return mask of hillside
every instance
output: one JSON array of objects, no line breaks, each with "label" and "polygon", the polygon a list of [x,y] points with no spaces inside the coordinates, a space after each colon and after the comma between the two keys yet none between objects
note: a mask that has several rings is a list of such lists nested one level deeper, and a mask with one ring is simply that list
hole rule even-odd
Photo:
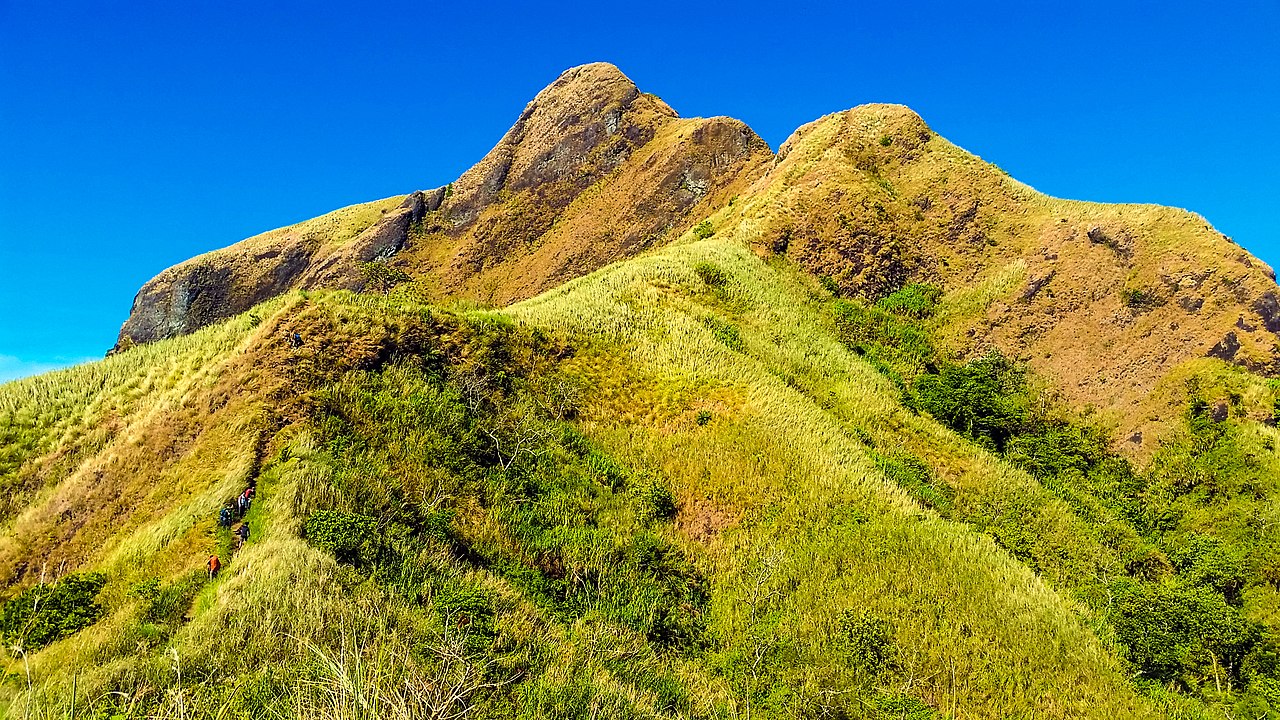
[{"label": "hillside", "polygon": [[[1107,206],[1046,198],[938,137],[905,107],[867,105],[805,125],[775,155],[736,120],[683,120],[606,64],[573,69],[539,95],[496,149],[449,187],[357,206],[251,239],[168,270],[143,288],[116,353],[100,362],[0,386],[0,483],[5,497],[0,573],[7,591],[0,626],[11,649],[0,701],[11,717],[782,718],[1280,718],[1280,568],[1273,275],[1189,212],[1145,206]],[[243,548],[219,511],[251,486]],[[224,565],[215,579],[204,568],[210,554]]]}]

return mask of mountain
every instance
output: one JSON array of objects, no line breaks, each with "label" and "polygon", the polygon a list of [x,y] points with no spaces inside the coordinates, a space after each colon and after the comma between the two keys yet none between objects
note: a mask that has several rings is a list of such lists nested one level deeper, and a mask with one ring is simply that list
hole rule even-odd
[{"label": "mountain", "polygon": [[690,217],[703,215],[741,190],[773,159],[768,146],[742,123],[724,118],[682,120],[661,100],[643,93],[613,66],[601,63],[572,68],[536,96],[496,147],[455,182],[446,187],[346,208],[297,225],[268,232],[168,269],[141,288],[116,348],[186,333],[245,311],[264,300],[296,288],[363,289],[372,279],[362,270],[375,260],[432,281],[433,298],[466,297],[501,303],[522,299],[660,243],[675,228],[683,228]]},{"label": "mountain", "polygon": [[[99,362],[0,386],[0,582],[6,588],[0,626],[11,651],[0,700],[10,716],[696,718],[1280,717],[1280,525],[1276,366],[1277,289],[1273,272],[1190,212],[1152,206],[1104,205],[1047,198],[938,136],[906,107],[868,104],[802,126],[775,154],[739,121],[683,118],[605,63],[570,69],[534,99],[495,148],[453,184],[345,209],[255,237],[168,269],[142,287],[113,354]],[[221,514],[251,487],[248,511]]]}]

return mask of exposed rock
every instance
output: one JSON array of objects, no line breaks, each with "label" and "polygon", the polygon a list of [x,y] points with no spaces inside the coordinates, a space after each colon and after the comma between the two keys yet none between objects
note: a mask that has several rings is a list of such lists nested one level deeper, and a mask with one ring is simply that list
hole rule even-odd
[{"label": "exposed rock", "polygon": [[372,261],[385,261],[403,249],[408,241],[411,228],[421,222],[427,207],[427,194],[416,192],[409,195],[399,207],[383,216],[379,221],[359,235],[354,241],[312,265],[298,283],[302,287],[362,290],[364,283],[361,266]]},{"label": "exposed rock", "polygon": [[1132,255],[1133,245],[1133,240],[1123,228],[1109,228],[1098,225],[1092,225],[1087,232],[1087,237],[1091,243],[1105,246],[1109,248],[1122,258],[1128,259]]},{"label": "exposed rock", "polygon": [[1225,337],[1210,349],[1207,356],[1221,359],[1230,362],[1235,360],[1237,354],[1241,347],[1240,342],[1235,332],[1228,332]]},{"label": "exposed rock", "polygon": [[1229,417],[1229,407],[1227,403],[1222,401],[1218,401],[1210,409],[1209,413],[1210,419],[1216,422],[1223,422]]},{"label": "exposed rock", "polygon": [[1228,242],[1198,216],[1172,208],[1075,202],[1046,197],[934,135],[918,115],[898,105],[868,105],[824,117],[795,131],[776,156],[745,124],[726,118],[682,119],[611,66],[600,64],[571,69],[537,95],[491,153],[447,187],[368,204],[261,236],[163,272],[140,292],[121,339],[144,342],[196,329],[294,287],[361,289],[366,263],[384,262],[440,299],[467,297],[500,305],[525,298],[679,236],[704,219],[712,220],[718,239],[748,244],[762,256],[783,252],[803,270],[833,279],[844,292],[874,299],[909,282],[926,282],[973,299],[972,311],[947,314],[941,331],[965,353],[996,349],[1027,361],[1073,403],[1116,411],[1122,438],[1144,427],[1144,411],[1172,369],[1206,354],[1267,373],[1280,367],[1280,292],[1271,269]]},{"label": "exposed rock", "polygon": [[677,118],[675,111],[652,96],[642,95],[632,81],[610,64],[596,63],[569,69],[530,102],[514,125],[488,154],[453,184],[453,192],[443,207],[451,226],[458,228],[475,221],[481,210],[497,201],[500,194],[565,183],[571,187],[556,198],[562,208],[578,193],[612,170],[636,149],[651,140],[661,120]]},{"label": "exposed rock", "polygon": [[1275,291],[1267,291],[1260,295],[1251,306],[1252,310],[1257,313],[1266,329],[1274,333],[1280,333],[1280,302]]},{"label": "exposed rock", "polygon": [[1042,275],[1034,277],[1030,280],[1020,297],[1020,301],[1026,303],[1033,299],[1039,292],[1043,288],[1052,280],[1056,273],[1055,269],[1050,271]]},{"label": "exposed rock", "polygon": [[130,316],[122,327],[117,348],[133,343],[145,343],[187,333],[246,311],[255,305],[290,289],[296,278],[308,267],[313,251],[309,244],[296,237],[287,237],[273,245],[251,253],[217,252],[202,256],[165,271],[144,285],[135,298]]},{"label": "exposed rock", "polygon": [[1204,305],[1204,299],[1200,297],[1186,295],[1178,298],[1177,303],[1180,307],[1188,312],[1197,312]]}]

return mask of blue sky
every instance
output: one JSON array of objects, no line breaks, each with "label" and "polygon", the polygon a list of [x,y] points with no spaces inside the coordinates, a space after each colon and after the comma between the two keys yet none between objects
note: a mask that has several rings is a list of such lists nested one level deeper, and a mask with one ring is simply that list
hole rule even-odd
[{"label": "blue sky", "polygon": [[1273,266],[1280,263],[1280,2],[1180,3],[889,3],[553,3],[383,3],[371,8],[309,2],[61,2],[0,0],[0,381],[101,354],[112,344],[138,287],[156,272],[183,259],[344,205],[448,183],[491,148],[530,98],[567,66],[607,59],[686,116],[730,115],[744,120],[776,148],[795,127],[821,115],[866,102],[900,102],[915,108],[940,133],[1048,194],[1100,201],[1153,202],[1191,208]]}]

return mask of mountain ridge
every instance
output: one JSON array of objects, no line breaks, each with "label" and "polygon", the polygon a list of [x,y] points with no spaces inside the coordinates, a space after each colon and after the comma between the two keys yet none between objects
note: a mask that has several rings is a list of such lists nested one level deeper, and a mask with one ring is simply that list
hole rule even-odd
[{"label": "mountain ridge", "polygon": [[[408,269],[438,277],[442,292],[478,294],[496,260],[513,247],[533,250],[533,263],[544,266],[524,283],[523,297],[619,258],[669,229],[705,196],[732,184],[748,163],[759,163],[769,148],[742,123],[722,118],[683,120],[661,100],[643,93],[613,65],[594,63],[569,69],[534,97],[497,145],[451,185],[398,197],[413,205],[408,224],[383,201],[352,206],[326,216],[261,235],[171,267],[144,284],[120,333],[116,349],[186,332],[247,309],[258,302],[295,287],[362,289],[369,280],[360,271],[371,262],[387,260],[412,243],[424,246],[407,258],[425,267]],[[607,251],[576,249],[572,258],[557,257],[569,251],[564,242],[539,254],[532,246],[566,218],[562,216],[584,190],[611,176],[632,155],[648,145],[663,127],[672,127],[664,136],[671,145],[646,157],[647,167],[631,169],[638,173],[661,171],[678,174],[683,187],[666,189],[667,178],[650,178],[665,192],[662,198],[631,194],[630,212],[621,207],[582,208],[586,215],[603,213],[620,227],[601,239]],[[354,226],[322,221],[332,215],[361,216]]]},{"label": "mountain ridge", "polygon": [[464,182],[342,209],[198,258],[150,285],[136,329],[156,333],[96,362],[0,386],[0,626],[9,665],[0,680],[0,713],[35,718],[446,717],[601,720],[1092,718],[1280,718],[1280,382],[1273,376],[1275,276],[1193,214],[1156,206],[1111,206],[1049,198],[948,142],[905,106],[867,104],[802,125],[776,154],[738,120],[679,118],[606,65],[572,69],[536,100]]},{"label": "mountain ridge", "polygon": [[[269,272],[210,266],[198,258],[170,269],[142,288],[117,348],[197,327],[294,287],[363,289],[372,263],[384,263],[396,278],[415,278],[435,299],[462,298],[503,305],[674,239],[701,217],[729,216],[759,253],[782,250],[815,275],[831,277],[844,293],[876,298],[909,281],[939,282],[945,291],[990,281],[1001,272],[1024,276],[1022,288],[976,315],[956,319],[942,332],[961,356],[995,347],[1064,380],[1060,389],[1077,405],[1099,407],[1144,454],[1141,440],[1160,428],[1140,418],[1148,396],[1178,363],[1210,355],[1268,374],[1277,370],[1280,297],[1272,270],[1189,212],[1146,205],[1106,205],[1046,197],[936,135],[919,115],[902,105],[872,104],[836,112],[800,126],[774,153],[742,122],[728,118],[683,120],[663,102],[643,93],[612,64],[594,63],[569,69],[536,95],[495,148],[450,186],[404,196],[411,209],[378,206],[383,215],[352,240],[335,241],[320,229],[305,241],[320,248],[308,255],[299,242],[253,254],[249,264],[271,263]],[[1069,360],[1082,354],[1117,370],[1114,377],[1090,377],[1088,366]],[[1211,277],[1236,299],[1206,304],[1202,288]],[[785,217],[753,199],[756,195],[803,206],[787,210]],[[791,189],[786,174],[808,174],[808,182]],[[913,198],[900,197],[894,182],[910,184]],[[202,302],[223,310],[200,313]],[[1150,342],[1131,342],[1133,329]]]}]

